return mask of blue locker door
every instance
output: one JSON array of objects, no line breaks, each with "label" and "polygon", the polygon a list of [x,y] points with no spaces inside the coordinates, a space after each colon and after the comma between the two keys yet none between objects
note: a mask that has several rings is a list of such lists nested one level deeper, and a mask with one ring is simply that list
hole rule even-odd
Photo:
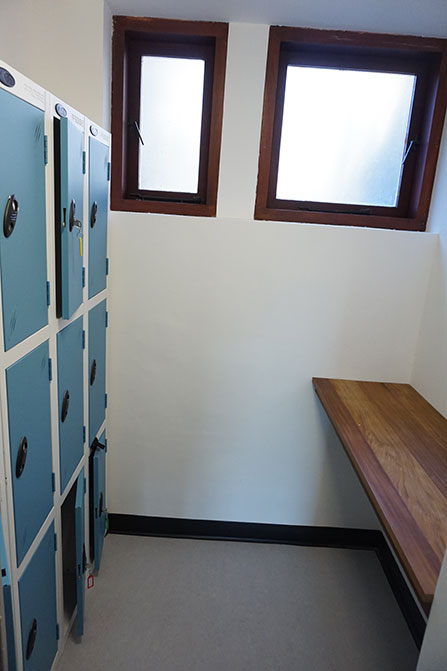
[{"label": "blue locker door", "polygon": [[52,456],[50,414],[50,394],[48,340],[6,369],[10,447],[16,540],[17,562],[20,563],[53,505]]},{"label": "blue locker door", "polygon": [[88,294],[89,298],[106,288],[107,225],[108,195],[108,172],[109,148],[95,138],[89,137],[89,253]]},{"label": "blue locker door", "polygon": [[89,377],[89,444],[91,445],[105,418],[105,376],[106,354],[106,302],[105,300],[89,311],[88,323],[89,333],[89,367],[88,371]]},{"label": "blue locker door", "polygon": [[84,471],[82,470],[77,480],[76,498],[75,505],[76,551],[76,576],[77,598],[77,635],[82,636],[84,632],[84,609],[85,587],[85,564],[86,560],[85,545],[84,504],[85,487],[84,482]]},{"label": "blue locker door", "polygon": [[82,242],[83,230],[83,132],[79,127],[66,118],[61,118],[60,123],[60,223],[60,270],[61,292],[61,316],[67,320],[82,303],[82,278],[83,256]]},{"label": "blue locker door", "polygon": [[8,666],[8,671],[15,671],[16,667],[16,656],[13,619],[12,601],[11,584],[10,575],[4,538],[3,527],[0,520],[0,563],[1,567],[3,598],[5,621],[7,654]]},{"label": "blue locker door", "polygon": [[56,602],[55,561],[55,547],[54,524],[51,524],[19,581],[20,617],[21,617],[23,665],[24,671],[49,671],[57,651],[57,625]]},{"label": "blue locker door", "polygon": [[58,401],[59,423],[60,463],[61,492],[63,492],[70,478],[83,455],[83,329],[82,316],[57,334],[58,372]]},{"label": "blue locker door", "polygon": [[[9,349],[48,323],[47,297],[45,183],[44,144],[44,112],[5,91],[0,89],[0,145],[1,149],[0,172],[0,209],[3,227],[0,233],[0,252],[5,350]],[[15,224],[13,220],[16,213]]]},{"label": "blue locker door", "polygon": [[105,470],[106,455],[105,448],[105,432],[103,432],[95,448],[93,455],[93,500],[91,504],[93,507],[93,543],[94,549],[93,553],[94,561],[94,569],[97,573],[100,568],[105,532],[106,510]]}]

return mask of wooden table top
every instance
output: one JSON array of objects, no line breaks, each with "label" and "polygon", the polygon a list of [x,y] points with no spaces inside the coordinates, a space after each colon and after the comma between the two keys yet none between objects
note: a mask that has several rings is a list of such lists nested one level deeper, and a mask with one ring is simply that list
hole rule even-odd
[{"label": "wooden table top", "polygon": [[315,390],[345,449],[379,517],[421,603],[427,607],[431,604],[447,544],[447,420],[438,412],[410,385],[402,384],[312,378]]}]

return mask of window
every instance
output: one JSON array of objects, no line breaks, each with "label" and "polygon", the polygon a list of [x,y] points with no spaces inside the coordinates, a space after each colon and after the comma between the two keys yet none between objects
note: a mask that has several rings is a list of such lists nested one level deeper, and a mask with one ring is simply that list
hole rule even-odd
[{"label": "window", "polygon": [[219,166],[228,24],[125,17],[114,17],[112,83],[112,178],[111,199],[112,209],[210,216],[216,214],[218,172]]},{"label": "window", "polygon": [[418,230],[425,230],[445,112],[447,92],[447,40],[277,27],[270,30],[255,214],[255,218],[263,219]]}]

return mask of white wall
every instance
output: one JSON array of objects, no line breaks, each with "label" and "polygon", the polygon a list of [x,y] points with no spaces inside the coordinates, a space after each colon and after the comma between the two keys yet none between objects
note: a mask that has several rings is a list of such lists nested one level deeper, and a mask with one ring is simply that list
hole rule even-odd
[{"label": "white wall", "polygon": [[441,147],[441,158],[439,162],[429,220],[428,230],[438,235],[435,257],[432,266],[427,296],[422,317],[412,377],[412,383],[440,412],[447,416],[447,159],[447,124],[446,122]]},{"label": "white wall", "polygon": [[[428,229],[439,234],[439,239],[437,245],[422,318],[412,377],[412,383],[443,415],[447,417],[447,160],[447,123],[444,132],[441,156],[445,157],[439,163]],[[447,630],[447,554],[439,580],[417,671],[445,671],[447,667],[447,644],[445,634]]]},{"label": "white wall", "polygon": [[104,0],[2,0],[0,6],[0,58],[98,123],[102,124],[103,106],[103,46],[104,42],[103,19]]},{"label": "white wall", "polygon": [[110,281],[109,454],[108,509],[122,513],[283,523],[370,526],[375,524],[363,495],[312,391],[311,376],[408,381],[435,237],[408,233],[220,219],[216,221],[133,214],[112,213],[110,220],[110,252],[113,264]]}]

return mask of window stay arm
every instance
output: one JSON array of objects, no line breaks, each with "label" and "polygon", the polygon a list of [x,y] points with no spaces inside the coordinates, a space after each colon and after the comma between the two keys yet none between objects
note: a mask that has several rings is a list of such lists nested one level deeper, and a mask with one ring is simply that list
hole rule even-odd
[{"label": "window stay arm", "polygon": [[139,126],[136,120],[132,121],[129,121],[128,124],[129,127],[134,127],[138,135],[140,141],[143,146],[145,144],[142,136],[140,130]]}]

